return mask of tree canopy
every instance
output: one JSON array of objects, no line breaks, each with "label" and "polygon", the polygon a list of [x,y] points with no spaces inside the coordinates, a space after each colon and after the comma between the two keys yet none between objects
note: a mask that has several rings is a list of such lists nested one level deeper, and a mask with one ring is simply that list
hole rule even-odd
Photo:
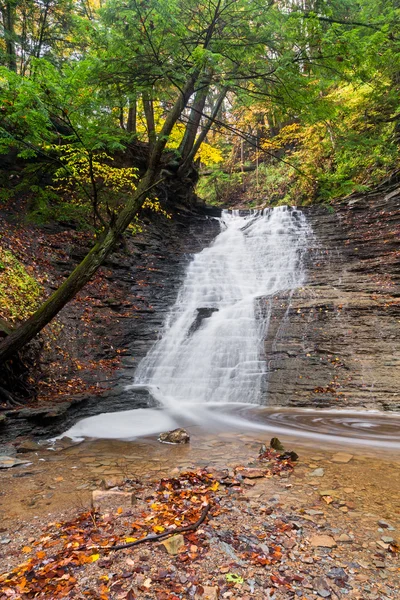
[{"label": "tree canopy", "polygon": [[[255,198],[257,203],[326,201],[357,189],[365,189],[395,169],[398,163],[400,59],[400,10],[397,2],[343,0],[302,2],[279,0],[12,0],[0,2],[0,112],[0,152],[17,166],[12,184],[4,185],[3,198],[23,192],[31,194],[35,214],[47,214],[67,198],[70,214],[96,231],[96,243],[86,259],[35,315],[0,345],[0,358],[7,358],[36,334],[98,269],[145,202],[155,210],[167,212],[158,202],[157,191],[167,181],[190,189],[198,180],[198,166],[207,171],[197,190],[209,201],[226,202],[235,186],[242,185],[247,173],[256,170],[256,178],[248,174],[248,199]],[[4,181],[9,174],[8,165],[1,174]]]}]

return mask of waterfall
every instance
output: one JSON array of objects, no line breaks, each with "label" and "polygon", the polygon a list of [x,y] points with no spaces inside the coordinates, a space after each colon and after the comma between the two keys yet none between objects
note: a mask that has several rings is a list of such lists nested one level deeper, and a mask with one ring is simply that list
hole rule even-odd
[{"label": "waterfall", "polygon": [[267,373],[267,366],[263,356],[263,346],[270,315],[271,297],[278,292],[294,290],[304,283],[304,257],[311,231],[303,213],[297,209],[286,207],[242,214],[238,211],[224,211],[221,220],[221,232],[212,244],[194,257],[188,267],[184,281],[175,303],[171,309],[161,337],[138,367],[134,384],[148,386],[155,398],[163,405],[180,413],[183,407],[200,404],[245,402],[253,404],[260,404],[263,382]]},{"label": "waterfall", "polygon": [[317,440],[321,443],[346,443],[352,446],[370,444],[379,447],[399,449],[400,445],[398,433],[398,417],[367,412],[329,411],[306,409],[269,409],[261,405],[267,403],[266,385],[269,371],[264,355],[264,341],[267,335],[273,297],[282,294],[288,298],[305,283],[305,255],[313,239],[313,234],[302,212],[294,208],[280,207],[259,212],[224,211],[220,220],[221,232],[210,246],[194,256],[187,269],[184,281],[158,341],[138,366],[133,388],[147,388],[159,404],[159,408],[143,408],[111,413],[104,413],[81,420],[63,434],[78,440],[88,437],[131,440],[140,436],[152,435],[180,426],[199,425],[208,432],[224,429],[254,431]]}]

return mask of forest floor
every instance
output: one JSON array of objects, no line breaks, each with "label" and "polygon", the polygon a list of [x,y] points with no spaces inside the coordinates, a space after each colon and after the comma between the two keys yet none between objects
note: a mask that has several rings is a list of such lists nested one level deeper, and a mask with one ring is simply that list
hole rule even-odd
[{"label": "forest floor", "polygon": [[[311,600],[315,598],[371,600],[397,600],[400,587],[397,541],[400,524],[399,487],[400,455],[336,447],[314,449],[291,441],[284,445],[300,454],[298,462],[278,458],[281,453],[268,450],[261,459],[258,452],[262,441],[249,434],[204,434],[193,430],[191,443],[184,446],[161,445],[154,439],[131,442],[96,441],[72,444],[66,440],[56,443],[52,450],[31,446],[30,454],[17,454],[27,463],[0,471],[1,489],[0,508],[2,519],[0,534],[1,562],[0,599],[24,600],[29,598],[113,600],[152,599],[163,600],[186,599]],[[203,522],[193,531],[179,534],[163,543],[160,539],[117,551],[107,548],[198,522],[208,504],[210,509]],[[95,513],[91,508],[91,497],[94,490],[103,490]]]}]

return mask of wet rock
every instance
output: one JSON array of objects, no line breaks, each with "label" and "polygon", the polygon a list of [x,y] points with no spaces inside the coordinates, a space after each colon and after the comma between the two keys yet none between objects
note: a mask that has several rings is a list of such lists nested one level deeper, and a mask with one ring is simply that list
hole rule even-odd
[{"label": "wet rock", "polygon": [[326,535],[315,535],[311,538],[310,542],[313,547],[320,547],[333,548],[337,546],[337,544],[335,540],[332,536]]},{"label": "wet rock", "polygon": [[121,477],[115,476],[111,476],[102,480],[101,485],[102,489],[108,490],[115,487],[119,487],[123,485],[125,480]]},{"label": "wet rock", "polygon": [[17,453],[25,453],[36,452],[41,449],[41,446],[36,442],[32,440],[25,440],[18,445],[17,449]]},{"label": "wet rock", "polygon": [[310,477],[323,477],[324,475],[324,469],[322,468],[318,468],[309,474]]},{"label": "wet rock", "polygon": [[389,536],[382,536],[381,539],[385,544],[390,544],[394,542],[394,538]]},{"label": "wet rock", "polygon": [[378,523],[378,524],[381,528],[390,530],[391,531],[395,530],[395,529],[392,525],[387,522],[383,520],[379,520]]},{"label": "wet rock", "polygon": [[354,455],[348,453],[344,453],[340,452],[341,453],[336,453],[332,458],[332,462],[337,463],[341,463],[345,464],[351,461],[352,460]]},{"label": "wet rock", "polygon": [[169,555],[176,555],[184,549],[185,543],[184,538],[182,534],[177,534],[162,541],[161,543],[165,548]]},{"label": "wet rock", "polygon": [[135,498],[133,494],[129,492],[116,491],[106,490],[108,491],[100,490],[94,490],[92,493],[92,505],[93,509],[101,513],[111,512],[115,512],[119,509],[126,510],[130,510],[135,501]]},{"label": "wet rock", "polygon": [[265,472],[263,470],[254,468],[245,468],[241,469],[237,469],[235,474],[238,474],[245,478],[251,479],[262,478],[265,476]]},{"label": "wet rock", "polygon": [[163,433],[160,434],[158,440],[163,443],[176,444],[184,444],[190,442],[190,436],[185,429],[179,428],[174,430]]},{"label": "wet rock", "polygon": [[270,447],[274,449],[275,450],[284,452],[283,451],[285,450],[283,445],[277,437],[275,437],[271,439],[270,443]]},{"label": "wet rock", "polygon": [[7,456],[0,456],[0,469],[12,468],[13,467],[26,464],[29,464],[28,461],[23,461],[13,457]]},{"label": "wet rock", "polygon": [[190,327],[188,332],[188,336],[192,335],[196,331],[200,328],[204,320],[210,317],[214,312],[218,312],[219,308],[206,307],[201,308],[197,308],[197,314],[193,322]]}]

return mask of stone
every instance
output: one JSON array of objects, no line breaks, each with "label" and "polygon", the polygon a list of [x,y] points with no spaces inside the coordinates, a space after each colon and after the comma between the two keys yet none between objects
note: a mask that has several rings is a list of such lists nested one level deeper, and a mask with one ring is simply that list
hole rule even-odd
[{"label": "stone", "polygon": [[389,544],[382,542],[384,541],[378,540],[376,543],[379,547],[385,550],[388,550],[389,548]]},{"label": "stone", "polygon": [[40,450],[41,449],[40,445],[36,442],[32,440],[25,440],[18,445],[17,449],[17,453],[25,453],[36,452]]},{"label": "stone", "polygon": [[318,468],[309,474],[310,477],[323,477],[324,475],[324,469],[322,468]]},{"label": "stone", "polygon": [[236,470],[236,474],[240,474],[242,477],[250,479],[257,478],[261,478],[265,476],[265,472],[260,469],[252,468],[244,468],[242,469],[238,469]]},{"label": "stone", "polygon": [[16,458],[8,456],[0,456],[0,469],[10,468],[16,466],[27,464],[31,464],[26,461],[20,460]]},{"label": "stone", "polygon": [[314,547],[320,547],[333,548],[337,546],[337,544],[335,540],[332,536],[326,535],[314,535],[310,540],[311,545]]},{"label": "stone", "polygon": [[185,543],[184,538],[182,534],[177,534],[166,539],[160,542],[165,548],[169,555],[176,555],[184,549]]},{"label": "stone", "polygon": [[135,501],[134,495],[130,492],[113,491],[109,490],[106,491],[102,490],[94,490],[92,493],[92,505],[93,509],[101,513],[110,512],[114,512],[121,508],[124,510],[130,510]]},{"label": "stone", "polygon": [[337,541],[344,542],[351,542],[353,541],[351,537],[349,535],[345,534],[341,534],[337,539]]},{"label": "stone", "polygon": [[277,437],[275,437],[271,439],[270,443],[270,447],[278,451],[284,451],[284,447],[280,441]]},{"label": "stone", "polygon": [[381,539],[385,544],[390,544],[394,542],[394,538],[389,536],[382,536]]},{"label": "stone", "polygon": [[177,428],[177,429],[160,434],[158,440],[163,443],[176,444],[184,444],[190,442],[190,436],[185,429],[181,428]]},{"label": "stone", "polygon": [[331,595],[331,593],[328,582],[323,578],[321,577],[315,580],[314,581],[314,588],[320,597],[325,598],[329,598]]},{"label": "stone", "polygon": [[195,596],[195,600],[218,600],[219,595],[218,592],[218,587],[206,586],[202,586],[203,588],[203,592],[200,596],[200,594],[196,594]]},{"label": "stone", "polygon": [[331,460],[335,463],[340,463],[345,464],[349,462],[353,459],[354,455],[347,453],[341,452],[334,454]]},{"label": "stone", "polygon": [[320,489],[319,494],[321,497],[328,496],[336,497],[336,499],[339,495],[338,491],[336,490],[321,490]]},{"label": "stone", "polygon": [[391,525],[385,521],[384,520],[380,520],[379,519],[378,524],[381,528],[386,529],[393,531],[396,529]]},{"label": "stone", "polygon": [[124,479],[120,476],[121,477],[115,476],[111,476],[102,480],[101,484],[104,489],[108,490],[112,488],[122,486],[124,483]]}]

